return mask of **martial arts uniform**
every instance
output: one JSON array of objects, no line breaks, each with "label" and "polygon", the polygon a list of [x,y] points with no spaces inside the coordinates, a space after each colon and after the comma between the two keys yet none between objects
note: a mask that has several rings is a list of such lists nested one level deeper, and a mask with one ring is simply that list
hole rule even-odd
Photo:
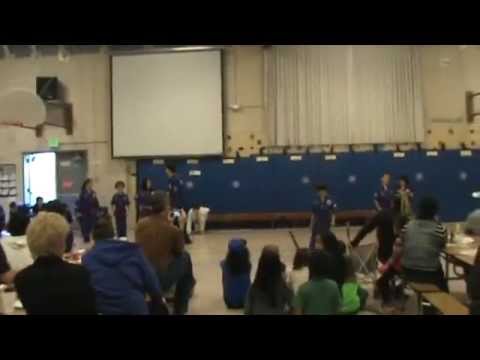
[{"label": "martial arts uniform", "polygon": [[111,204],[114,208],[114,214],[116,223],[117,235],[118,238],[127,238],[127,210],[130,204],[129,198],[127,194],[122,192],[123,193],[117,193],[113,196]]},{"label": "martial arts uniform", "polygon": [[315,201],[312,208],[313,218],[312,229],[312,233],[310,245],[310,249],[314,249],[315,247],[316,236],[324,234],[329,232],[331,228],[332,224],[332,220],[335,212],[337,208],[337,204],[328,196],[322,200],[319,196]]},{"label": "martial arts uniform", "polygon": [[79,198],[77,202],[77,211],[82,234],[85,242],[89,244],[91,237],[96,221],[99,209],[99,204],[95,191],[90,192],[86,191],[81,193]]}]

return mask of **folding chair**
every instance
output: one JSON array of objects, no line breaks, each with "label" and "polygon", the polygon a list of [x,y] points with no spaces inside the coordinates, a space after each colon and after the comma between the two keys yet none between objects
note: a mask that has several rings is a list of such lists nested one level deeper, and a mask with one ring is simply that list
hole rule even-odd
[{"label": "folding chair", "polygon": [[377,253],[378,247],[376,243],[370,245],[366,245],[356,248],[352,247],[351,242],[351,231],[350,224],[348,221],[346,225],[347,245],[347,254],[351,256],[356,266],[357,272],[362,277],[365,282],[375,282],[377,279],[378,262],[377,261]]}]

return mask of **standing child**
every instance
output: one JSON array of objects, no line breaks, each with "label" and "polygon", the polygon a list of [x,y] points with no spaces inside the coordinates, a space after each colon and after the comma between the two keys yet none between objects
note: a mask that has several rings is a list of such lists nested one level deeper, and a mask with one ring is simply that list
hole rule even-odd
[{"label": "standing child", "polygon": [[44,204],[44,200],[42,197],[38,197],[37,196],[36,201],[35,205],[32,208],[33,216],[37,216],[39,212],[43,210]]},{"label": "standing child", "polygon": [[117,238],[127,238],[127,220],[128,210],[130,203],[128,195],[125,192],[125,183],[122,181],[118,181],[115,185],[116,192],[113,197],[111,203],[116,222]]},{"label": "standing child", "polygon": [[91,179],[87,179],[84,183],[81,190],[80,196],[76,203],[77,207],[76,209],[81,230],[85,243],[90,243],[92,234],[96,221],[99,209],[99,204],[96,193],[93,189],[93,182]]},{"label": "standing child", "polygon": [[321,235],[330,232],[331,227],[335,225],[335,213],[337,206],[335,202],[331,199],[329,195],[327,186],[321,185],[316,187],[317,195],[313,204],[312,210],[311,227],[312,234],[310,244],[310,249],[314,249],[317,235]]},{"label": "standing child", "polygon": [[393,193],[390,187],[391,176],[389,173],[385,173],[381,179],[381,185],[378,191],[374,195],[374,201],[375,207],[377,211],[386,210],[391,210],[393,206]]}]

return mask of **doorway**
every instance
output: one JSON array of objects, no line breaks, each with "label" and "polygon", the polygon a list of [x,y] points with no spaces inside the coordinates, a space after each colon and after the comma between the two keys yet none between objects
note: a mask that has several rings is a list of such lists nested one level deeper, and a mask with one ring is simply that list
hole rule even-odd
[{"label": "doorway", "polygon": [[35,205],[37,197],[42,197],[46,203],[47,202],[57,199],[56,167],[56,154],[53,152],[46,152],[44,153],[28,154],[24,156],[24,201],[25,205],[31,206]]}]

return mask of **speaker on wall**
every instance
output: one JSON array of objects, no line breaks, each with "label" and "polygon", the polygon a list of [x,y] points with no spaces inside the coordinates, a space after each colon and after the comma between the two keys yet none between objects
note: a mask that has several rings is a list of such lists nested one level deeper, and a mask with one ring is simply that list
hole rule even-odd
[{"label": "speaker on wall", "polygon": [[36,82],[36,87],[37,95],[45,101],[58,100],[59,92],[58,78],[54,77],[37,77]]}]

